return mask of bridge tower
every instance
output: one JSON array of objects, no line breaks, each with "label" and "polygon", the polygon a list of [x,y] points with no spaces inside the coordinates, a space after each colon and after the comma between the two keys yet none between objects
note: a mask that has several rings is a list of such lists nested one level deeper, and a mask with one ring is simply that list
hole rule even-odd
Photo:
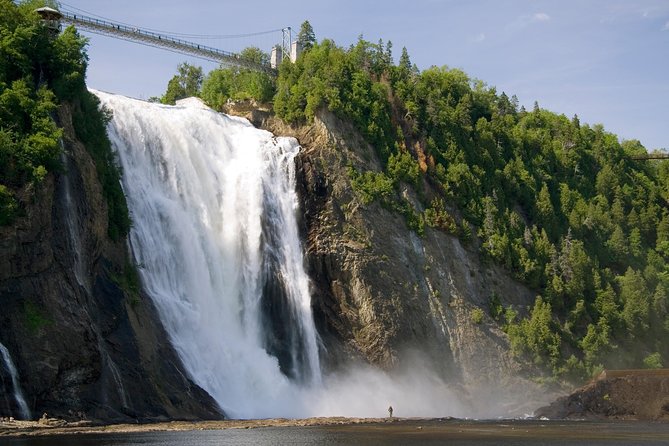
[{"label": "bridge tower", "polygon": [[299,41],[292,41],[292,31],[291,27],[282,28],[282,42],[280,45],[276,45],[272,48],[270,60],[270,66],[276,70],[283,60],[283,59],[287,57],[294,63],[302,52],[302,47]]},{"label": "bridge tower", "polygon": [[271,52],[270,60],[270,64],[271,68],[276,69],[281,65],[283,58],[283,53],[282,48],[281,46],[277,44],[277,45],[273,46]]},{"label": "bridge tower", "polygon": [[291,53],[292,39],[292,27],[287,27],[282,29],[282,40],[281,44],[278,44],[273,47],[271,52],[270,63],[272,69],[277,69],[285,57],[290,57]]},{"label": "bridge tower", "polygon": [[291,43],[290,61],[294,63],[302,52],[302,45],[299,41],[295,41]]},{"label": "bridge tower", "polygon": [[291,27],[287,27],[282,29],[282,41],[281,48],[283,55],[290,55],[290,53],[292,42],[292,31]]}]

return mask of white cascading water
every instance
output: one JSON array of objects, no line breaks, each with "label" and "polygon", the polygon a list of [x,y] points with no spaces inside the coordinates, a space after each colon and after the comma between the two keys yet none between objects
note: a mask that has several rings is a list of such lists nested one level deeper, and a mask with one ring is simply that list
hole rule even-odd
[{"label": "white cascading water", "polygon": [[31,414],[19,383],[18,373],[7,348],[0,342],[0,355],[2,357],[6,370],[9,372],[12,383],[14,398],[19,409],[21,418],[28,421],[31,417]]},{"label": "white cascading water", "polygon": [[[133,222],[130,239],[145,289],[155,302],[171,340],[192,378],[216,400],[225,412],[234,417],[300,416],[304,411],[299,390],[319,384],[321,374],[318,353],[318,340],[311,313],[308,279],[303,267],[301,247],[296,221],[297,198],[294,186],[294,158],[300,149],[295,139],[275,138],[268,132],[257,130],[245,120],[216,113],[194,99],[184,106],[169,107],[96,92],[103,105],[113,111],[113,119],[107,130],[123,170],[123,184]],[[268,257],[277,258],[279,274],[298,335],[291,352],[292,380],[281,371],[278,359],[266,351],[267,340],[260,309],[263,284],[268,280]]]},{"label": "white cascading water", "polygon": [[313,320],[308,277],[305,273],[296,217],[298,201],[295,189],[294,159],[300,149],[295,139],[279,137],[253,127],[248,121],[214,112],[195,99],[182,100],[176,107],[155,104],[95,91],[103,106],[114,112],[107,131],[122,168],[122,181],[133,223],[129,238],[145,289],[155,303],[170,339],[192,379],[213,397],[230,418],[333,416],[383,416],[391,403],[399,416],[463,415],[459,405],[443,381],[418,364],[404,376],[392,376],[371,367],[351,367],[345,372],[323,379],[319,362],[319,341]]}]

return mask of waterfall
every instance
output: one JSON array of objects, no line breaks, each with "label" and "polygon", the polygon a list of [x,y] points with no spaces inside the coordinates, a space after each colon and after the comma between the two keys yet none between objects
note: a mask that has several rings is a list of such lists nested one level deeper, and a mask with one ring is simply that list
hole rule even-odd
[{"label": "waterfall", "polygon": [[2,357],[6,369],[9,373],[11,378],[14,394],[15,401],[19,409],[21,418],[28,421],[31,417],[31,414],[22,392],[18,378],[18,373],[7,348],[0,342],[0,354]]},{"label": "waterfall", "polygon": [[153,301],[172,344],[192,379],[212,396],[229,417],[240,418],[331,416],[384,416],[391,403],[397,416],[426,416],[465,415],[460,404],[443,380],[419,361],[410,361],[406,371],[389,374],[369,366],[348,364],[337,373],[323,378],[319,361],[320,342],[314,325],[309,288],[296,219],[298,200],[295,189],[294,160],[300,149],[295,139],[279,137],[253,127],[247,120],[216,113],[196,99],[181,101],[175,106],[160,105],[95,91],[103,106],[114,112],[107,131],[122,169],[122,184],[132,218],[130,244],[142,281],[143,288]]},{"label": "waterfall", "polygon": [[61,185],[65,219],[69,236],[70,250],[73,253],[74,259],[73,271],[78,284],[84,288],[89,294],[91,293],[90,284],[88,283],[87,260],[85,257],[85,252],[81,242],[81,233],[79,223],[79,214],[77,206],[72,197],[71,175],[70,171],[73,167],[70,155],[66,153],[65,147],[62,138],[59,142],[61,147],[61,162],[65,168],[65,174],[61,176],[62,181]]},{"label": "waterfall", "polygon": [[122,183],[133,221],[130,242],[145,290],[153,300],[172,343],[193,380],[210,394],[227,414],[234,417],[307,416],[307,390],[320,387],[319,341],[312,317],[308,278],[305,272],[296,219],[298,201],[295,189],[294,157],[298,154],[299,146],[294,138],[276,138],[270,133],[256,129],[245,120],[216,113],[193,99],[175,107],[149,103],[95,91],[104,106],[114,111],[108,133],[123,173]]}]

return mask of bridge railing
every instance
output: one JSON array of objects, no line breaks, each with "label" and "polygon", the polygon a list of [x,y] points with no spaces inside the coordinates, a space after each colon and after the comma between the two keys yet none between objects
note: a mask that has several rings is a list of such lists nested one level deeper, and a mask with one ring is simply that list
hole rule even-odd
[{"label": "bridge railing", "polygon": [[217,62],[265,72],[276,76],[276,71],[269,66],[245,59],[238,54],[180,39],[174,37],[104,20],[61,11],[63,16],[62,20],[73,25],[96,32],[114,36],[118,36],[124,39],[142,42],[155,46],[163,47]]}]

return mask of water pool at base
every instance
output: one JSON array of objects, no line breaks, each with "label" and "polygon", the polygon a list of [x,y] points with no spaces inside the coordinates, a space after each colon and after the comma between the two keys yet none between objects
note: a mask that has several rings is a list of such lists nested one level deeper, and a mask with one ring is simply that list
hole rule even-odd
[{"label": "water pool at base", "polygon": [[352,444],[364,446],[387,445],[430,445],[447,444],[452,446],[475,445],[489,446],[564,445],[586,446],[595,445],[669,445],[669,424],[663,423],[600,421],[602,422],[518,420],[492,421],[432,420],[408,420],[394,423],[385,423],[298,427],[269,427],[250,429],[201,430],[176,432],[153,432],[126,434],[88,434],[57,436],[0,438],[0,444],[11,446],[124,446],[149,445],[174,446],[240,445],[348,445]]}]

